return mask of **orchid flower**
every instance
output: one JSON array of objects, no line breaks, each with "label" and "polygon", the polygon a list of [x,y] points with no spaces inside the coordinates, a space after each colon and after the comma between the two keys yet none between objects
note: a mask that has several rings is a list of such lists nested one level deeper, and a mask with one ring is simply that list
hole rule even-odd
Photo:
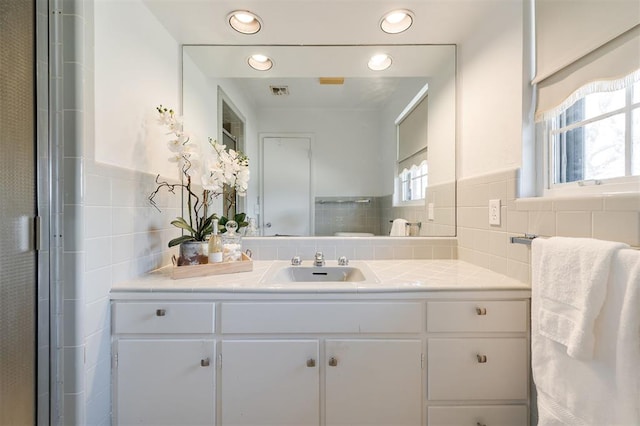
[{"label": "orchid flower", "polygon": [[[186,231],[191,235],[183,235],[170,241],[169,247],[188,241],[202,241],[212,230],[212,224],[215,213],[207,217],[207,207],[211,197],[224,196],[230,208],[235,206],[235,195],[242,196],[246,195],[250,175],[248,158],[241,152],[230,149],[209,137],[209,142],[213,149],[214,157],[202,159],[197,147],[191,140],[190,135],[183,130],[183,122],[181,118],[176,116],[174,110],[161,106],[156,108],[159,114],[158,121],[162,126],[166,127],[171,138],[166,144],[170,153],[169,161],[176,164],[184,177],[181,183],[173,184],[159,180],[159,174],[156,180],[158,186],[148,199],[157,208],[154,198],[161,188],[165,188],[174,194],[177,187],[182,188],[186,191],[188,220],[180,217],[170,223]],[[201,198],[192,191],[192,180],[199,176],[204,192]],[[244,221],[245,214],[235,215],[238,222]],[[236,191],[224,191],[229,187]],[[221,222],[226,219],[223,215]]]}]

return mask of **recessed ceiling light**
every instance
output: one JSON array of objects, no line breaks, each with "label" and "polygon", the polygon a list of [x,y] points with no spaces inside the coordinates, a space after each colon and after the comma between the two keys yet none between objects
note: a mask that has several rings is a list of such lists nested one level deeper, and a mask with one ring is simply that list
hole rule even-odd
[{"label": "recessed ceiling light", "polygon": [[254,34],[260,31],[262,24],[260,19],[258,16],[251,12],[243,10],[237,10],[230,13],[227,17],[228,22],[231,27],[235,30],[243,34]]},{"label": "recessed ceiling light", "polygon": [[377,54],[372,56],[368,63],[369,69],[376,71],[380,71],[385,70],[390,67],[392,63],[392,59],[389,55],[385,54]]},{"label": "recessed ceiling light", "polygon": [[253,68],[259,71],[266,71],[272,68],[273,62],[269,57],[261,54],[254,54],[248,58],[248,64]]},{"label": "recessed ceiling light", "polygon": [[380,22],[380,26],[383,31],[387,33],[394,34],[400,33],[407,30],[412,24],[414,16],[412,12],[408,10],[404,9],[394,10],[387,13],[383,16]]}]

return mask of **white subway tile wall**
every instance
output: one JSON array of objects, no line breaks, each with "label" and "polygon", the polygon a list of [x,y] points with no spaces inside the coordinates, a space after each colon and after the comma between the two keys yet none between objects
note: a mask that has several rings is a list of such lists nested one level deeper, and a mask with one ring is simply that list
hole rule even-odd
[{"label": "white subway tile wall", "polygon": [[[623,242],[640,247],[640,194],[613,194],[577,197],[517,199],[518,168],[491,174],[458,180],[458,258],[526,282],[530,282],[530,246],[510,243],[510,237],[529,233],[545,236],[588,237]],[[500,226],[489,225],[487,216],[489,199],[502,199],[502,222]]]},{"label": "white subway tile wall", "polygon": [[153,189],[155,176],[101,164],[95,164],[93,105],[94,101],[93,74],[93,1],[66,0],[61,3],[63,14],[55,16],[52,30],[61,36],[53,47],[59,61],[52,61],[51,83],[62,95],[62,100],[54,104],[54,118],[51,124],[56,141],[61,144],[64,157],[60,171],[52,164],[52,175],[62,180],[61,200],[64,204],[63,262],[64,318],[64,424],[111,425],[110,354],[110,309],[109,292],[113,283],[138,276],[169,263],[174,250],[167,247],[168,241],[181,233],[169,224],[180,212],[180,196],[158,196],[159,212],[149,204],[148,197]]}]

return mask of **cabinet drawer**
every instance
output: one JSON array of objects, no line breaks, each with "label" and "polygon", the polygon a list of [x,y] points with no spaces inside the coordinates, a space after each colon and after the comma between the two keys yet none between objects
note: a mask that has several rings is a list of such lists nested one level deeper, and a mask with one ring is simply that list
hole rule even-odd
[{"label": "cabinet drawer", "polygon": [[432,332],[526,332],[528,325],[527,319],[528,315],[527,302],[523,301],[432,301],[427,303],[427,331]]},{"label": "cabinet drawer", "polygon": [[428,394],[430,400],[481,400],[504,399],[526,399],[528,395],[528,355],[526,338],[484,338],[446,339],[428,339]]},{"label": "cabinet drawer", "polygon": [[269,302],[265,303],[222,303],[221,322],[222,333],[340,333],[344,332],[355,333],[417,333],[422,331],[423,311],[423,304],[418,302],[344,303],[331,302],[305,303]]},{"label": "cabinet drawer", "polygon": [[511,426],[526,426],[528,423],[528,411],[526,405],[499,405],[495,406],[466,406],[444,407],[428,407],[428,426],[458,426],[462,425]]},{"label": "cabinet drawer", "polygon": [[125,333],[184,333],[209,334],[214,333],[215,304],[211,303],[185,302],[160,302],[126,303],[113,303],[114,333],[118,334]]}]

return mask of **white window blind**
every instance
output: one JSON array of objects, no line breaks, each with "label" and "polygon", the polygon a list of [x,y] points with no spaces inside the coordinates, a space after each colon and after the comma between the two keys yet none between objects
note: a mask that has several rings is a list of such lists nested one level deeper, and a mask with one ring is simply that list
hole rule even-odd
[{"label": "white window blind", "polygon": [[[536,121],[542,121],[555,116],[570,106],[577,100],[591,93],[617,90],[632,83],[640,78],[640,48],[640,24],[582,57],[556,73],[541,81],[538,85],[538,101],[536,111]],[[621,80],[626,76],[627,80]]]},{"label": "white window blind", "polygon": [[534,81],[536,84],[622,34],[640,23],[640,1],[636,0],[535,0],[536,74]]},{"label": "white window blind", "polygon": [[398,125],[398,171],[400,172],[404,169],[410,170],[412,166],[416,166],[427,160],[427,149],[428,143],[427,139],[428,117],[428,96],[425,96],[413,109]]}]

